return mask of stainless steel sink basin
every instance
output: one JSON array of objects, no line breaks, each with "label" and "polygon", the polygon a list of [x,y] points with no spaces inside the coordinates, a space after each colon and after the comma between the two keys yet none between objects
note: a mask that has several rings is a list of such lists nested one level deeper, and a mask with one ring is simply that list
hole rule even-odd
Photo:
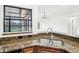
[{"label": "stainless steel sink basin", "polygon": [[34,40],[33,43],[33,45],[37,45],[48,46],[63,46],[64,44],[64,42],[60,40],[54,39],[37,39],[39,40]]}]

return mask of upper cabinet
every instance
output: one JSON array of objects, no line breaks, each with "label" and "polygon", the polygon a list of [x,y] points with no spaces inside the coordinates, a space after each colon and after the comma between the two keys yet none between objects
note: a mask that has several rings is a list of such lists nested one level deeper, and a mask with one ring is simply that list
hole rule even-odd
[{"label": "upper cabinet", "polygon": [[79,19],[78,17],[76,24],[77,24],[76,27],[76,35],[79,36]]}]

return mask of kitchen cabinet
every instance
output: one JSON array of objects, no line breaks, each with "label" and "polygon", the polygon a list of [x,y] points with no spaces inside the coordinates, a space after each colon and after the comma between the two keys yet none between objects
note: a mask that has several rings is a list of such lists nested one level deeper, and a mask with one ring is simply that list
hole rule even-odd
[{"label": "kitchen cabinet", "polygon": [[27,47],[23,49],[22,48],[23,53],[68,53],[68,51],[61,49],[48,47],[42,46],[29,46],[31,47]]}]

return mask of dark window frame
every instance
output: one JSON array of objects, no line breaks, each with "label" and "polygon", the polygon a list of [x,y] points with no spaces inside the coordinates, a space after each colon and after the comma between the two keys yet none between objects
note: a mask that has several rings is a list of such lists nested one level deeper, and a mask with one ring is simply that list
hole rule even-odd
[{"label": "dark window frame", "polygon": [[[21,7],[16,7],[16,6],[9,6],[9,5],[4,5],[4,20],[3,20],[3,23],[4,25],[3,25],[3,32],[7,32],[5,31],[5,27],[6,25],[5,25],[5,21],[6,19],[5,18],[6,16],[5,16],[5,7],[17,8],[20,9],[20,13],[21,13],[21,9],[28,10],[31,11],[31,20],[26,20],[26,24],[28,22],[28,24],[29,24],[29,21],[31,22],[31,25],[26,25],[26,27],[28,27],[28,29],[25,30],[29,30],[29,26],[31,26],[31,29],[32,29],[32,9],[22,8]],[[11,21],[12,19],[7,19],[7,20],[9,20],[9,31],[8,32],[11,32]],[[18,20],[17,18],[16,20]],[[22,26],[24,26],[23,24]],[[20,14],[19,15],[20,16]],[[13,19],[14,20],[14,19]],[[32,30],[31,31],[32,31]]]}]

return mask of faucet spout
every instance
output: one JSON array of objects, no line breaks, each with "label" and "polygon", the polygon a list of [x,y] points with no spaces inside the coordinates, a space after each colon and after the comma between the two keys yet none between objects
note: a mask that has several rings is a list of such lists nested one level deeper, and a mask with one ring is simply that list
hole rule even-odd
[{"label": "faucet spout", "polygon": [[52,38],[52,28],[50,26],[47,30],[47,35],[49,32],[50,29],[50,38]]}]

